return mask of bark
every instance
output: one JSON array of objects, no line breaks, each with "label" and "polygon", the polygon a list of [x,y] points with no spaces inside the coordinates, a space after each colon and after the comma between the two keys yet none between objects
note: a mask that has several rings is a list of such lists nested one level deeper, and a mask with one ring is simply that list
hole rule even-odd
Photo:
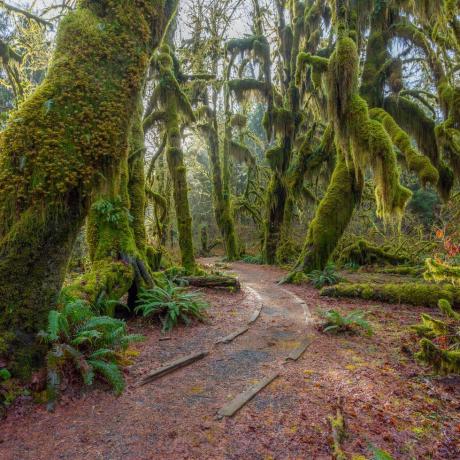
[{"label": "bark", "polygon": [[36,346],[36,333],[45,326],[48,311],[55,306],[75,238],[90,208],[92,193],[101,183],[101,176],[109,177],[120,168],[127,150],[129,127],[141,88],[149,56],[159,37],[163,26],[163,5],[148,1],[136,2],[127,0],[120,9],[117,0],[107,1],[82,1],[76,10],[63,19],[58,32],[55,52],[46,79],[12,116],[0,139],[0,214],[2,225],[0,232],[0,354],[7,357],[8,367],[25,378],[41,359],[43,350]]}]

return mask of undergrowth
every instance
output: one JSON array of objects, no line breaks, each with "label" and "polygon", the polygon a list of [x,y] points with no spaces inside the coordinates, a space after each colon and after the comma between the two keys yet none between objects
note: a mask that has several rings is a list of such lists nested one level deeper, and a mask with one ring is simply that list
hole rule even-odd
[{"label": "undergrowth", "polygon": [[193,318],[200,320],[205,319],[205,309],[209,307],[197,291],[188,292],[185,287],[178,287],[169,280],[163,287],[157,286],[153,288],[141,290],[135,311],[145,317],[158,316],[163,325],[163,332],[169,331],[180,322],[184,322],[187,326]]},{"label": "undergrowth", "polygon": [[315,270],[311,272],[307,275],[309,279],[315,288],[319,289],[325,286],[330,286],[339,283],[342,279],[336,270],[335,265],[330,263],[322,270]]},{"label": "undergrowth", "polygon": [[78,371],[82,378],[85,385],[92,385],[96,377],[102,378],[111,386],[117,395],[123,391],[125,384],[121,367],[129,362],[127,350],[130,344],[142,340],[142,336],[128,334],[126,325],[124,321],[107,316],[99,316],[83,301],[77,300],[68,302],[61,311],[53,310],[49,312],[47,329],[39,333],[40,339],[50,345],[50,349],[46,356],[48,384],[47,388],[48,408],[52,410],[57,399],[62,375],[68,372]]},{"label": "undergrowth", "polygon": [[373,331],[371,324],[365,319],[366,315],[366,312],[355,310],[343,316],[337,310],[331,309],[321,313],[321,316],[326,320],[320,327],[321,331],[327,333],[356,333],[358,328],[365,331],[367,335],[372,335]]},{"label": "undergrowth", "polygon": [[263,263],[263,259],[261,255],[251,256],[253,255],[244,255],[246,256],[242,257],[241,261],[245,263],[252,264],[262,265]]}]

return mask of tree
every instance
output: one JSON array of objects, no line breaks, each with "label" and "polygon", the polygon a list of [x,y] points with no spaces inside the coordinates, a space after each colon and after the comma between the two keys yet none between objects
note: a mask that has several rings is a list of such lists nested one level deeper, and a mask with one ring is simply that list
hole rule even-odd
[{"label": "tree", "polygon": [[[0,354],[8,359],[10,368],[24,376],[41,360],[43,350],[36,346],[35,335],[45,324],[48,311],[56,305],[74,241],[89,211],[103,215],[105,220],[99,229],[97,249],[93,250],[101,258],[93,268],[93,277],[78,289],[70,290],[68,294],[85,292],[88,299],[96,297],[103,286],[109,294],[127,288],[136,268],[123,254],[131,248],[131,233],[118,231],[129,226],[128,204],[126,198],[128,142],[150,55],[162,36],[170,5],[156,2],[83,1],[63,19],[58,30],[54,54],[46,78],[33,94],[12,114],[0,140],[0,212],[2,223],[0,233]],[[104,203],[94,203],[93,197],[102,193],[111,198]],[[115,244],[115,233],[120,236]]]}]

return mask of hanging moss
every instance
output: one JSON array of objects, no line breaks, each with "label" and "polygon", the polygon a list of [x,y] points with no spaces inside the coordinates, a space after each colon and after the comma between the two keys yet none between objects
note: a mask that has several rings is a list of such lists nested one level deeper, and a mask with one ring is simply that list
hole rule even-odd
[{"label": "hanging moss", "polygon": [[442,159],[439,153],[435,130],[435,122],[425,114],[419,105],[402,96],[398,97],[392,96],[385,98],[383,109],[391,115],[397,124],[414,138],[421,152],[430,159],[433,165],[437,168],[439,173],[438,190],[441,196],[444,200],[448,200],[454,181],[454,175],[452,170]]},{"label": "hanging moss", "polygon": [[165,121],[164,125],[167,139],[166,156],[169,171],[172,182],[177,225],[179,236],[179,243],[181,254],[182,266],[191,273],[196,269],[192,233],[192,222],[188,199],[188,189],[185,166],[181,144],[180,121],[190,122],[195,120],[192,108],[188,99],[180,87],[172,66],[172,59],[166,59],[164,55],[170,53],[170,49],[164,46],[154,59],[159,78],[158,84],[154,91],[152,105],[165,111]]},{"label": "hanging moss", "polygon": [[354,41],[349,38],[342,38],[337,41],[336,49],[330,59],[328,71],[328,107],[329,115],[334,124],[336,138],[343,151],[347,153],[356,169],[363,171],[370,166],[374,174],[377,214],[387,220],[394,218],[400,220],[407,202],[411,196],[411,192],[400,184],[395,152],[390,138],[380,123],[369,118],[367,103],[357,94],[358,82],[358,54]]},{"label": "hanging moss", "polygon": [[2,224],[0,231],[0,336],[9,331],[16,331],[6,357],[11,369],[25,376],[38,361],[44,350],[35,344],[35,333],[45,326],[48,311],[55,306],[74,241],[88,211],[93,190],[120,165],[127,148],[129,126],[151,52],[163,30],[163,5],[161,1],[135,1],[106,0],[102,9],[98,3],[86,1],[79,2],[79,7],[60,22],[53,58],[44,81],[10,118],[10,122],[0,136],[0,213]]},{"label": "hanging moss", "polygon": [[253,167],[256,165],[256,161],[254,155],[250,152],[249,148],[242,144],[233,140],[229,144],[229,154],[239,162],[244,163],[249,167]]},{"label": "hanging moss", "polygon": [[417,174],[423,185],[431,184],[436,185],[439,179],[439,174],[437,170],[432,164],[429,158],[418,153],[413,146],[410,138],[396,123],[393,118],[382,109],[372,109],[369,114],[371,118],[378,120],[384,127],[387,132],[390,136],[394,144],[403,154],[409,170]]},{"label": "hanging moss", "polygon": [[456,307],[460,307],[460,289],[448,284],[442,285],[423,283],[378,284],[362,284],[340,283],[334,286],[323,288],[320,295],[334,297],[338,297],[361,298],[367,300],[373,300],[398,304],[405,304],[419,306],[436,307],[440,299],[447,299],[450,303]]},{"label": "hanging moss", "polygon": [[231,118],[231,126],[236,128],[241,129],[245,128],[247,125],[247,118],[245,115],[241,114],[234,114]]},{"label": "hanging moss", "polygon": [[341,264],[345,264],[349,262],[355,263],[359,265],[371,265],[378,264],[382,265],[387,264],[391,264],[395,265],[407,263],[409,259],[405,256],[392,254],[385,250],[366,241],[361,239],[348,246],[341,252],[339,260]]},{"label": "hanging moss", "polygon": [[266,82],[254,79],[246,78],[244,79],[237,79],[231,80],[227,82],[229,90],[233,93],[238,102],[242,102],[248,99],[248,96],[253,97],[257,101],[262,99],[266,96],[267,87]]}]

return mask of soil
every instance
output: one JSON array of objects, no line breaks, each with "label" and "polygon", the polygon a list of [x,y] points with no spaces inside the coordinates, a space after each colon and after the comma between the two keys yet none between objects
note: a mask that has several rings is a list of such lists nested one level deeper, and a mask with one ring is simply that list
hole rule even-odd
[{"label": "soil", "polygon": [[[417,322],[422,312],[436,313],[425,308],[319,297],[317,290],[308,285],[300,286],[280,285],[276,282],[286,274],[282,269],[234,262],[222,269],[238,274],[243,288],[237,293],[215,290],[202,291],[211,304],[208,324],[197,323],[173,330],[167,341],[157,325],[137,320],[130,322],[130,329],[147,337],[146,341],[137,346],[140,354],[126,370],[127,390],[119,397],[114,396],[102,385],[88,390],[69,385],[54,413],[48,413],[43,406],[23,397],[11,408],[6,419],[0,422],[0,460],[78,459],[137,460],[152,459],[330,459],[332,454],[328,417],[334,413],[338,399],[342,398],[347,437],[342,447],[350,458],[360,455],[371,459],[373,447],[386,450],[396,459],[460,459],[460,378],[436,378],[412,359],[417,341],[407,327]],[[356,309],[366,310],[374,330],[374,335],[330,335],[319,332],[316,327],[321,311],[332,308],[344,313]],[[280,375],[231,418],[217,419],[216,412],[236,396],[275,371]],[[175,359],[202,350],[210,351],[207,357],[145,386],[139,386],[140,380],[158,367]],[[214,344],[217,340],[244,326],[257,308],[262,307],[261,314],[245,333],[228,344]],[[297,361],[286,361],[286,357],[307,338],[311,344]],[[215,264],[215,259],[206,259],[207,266]]]}]

